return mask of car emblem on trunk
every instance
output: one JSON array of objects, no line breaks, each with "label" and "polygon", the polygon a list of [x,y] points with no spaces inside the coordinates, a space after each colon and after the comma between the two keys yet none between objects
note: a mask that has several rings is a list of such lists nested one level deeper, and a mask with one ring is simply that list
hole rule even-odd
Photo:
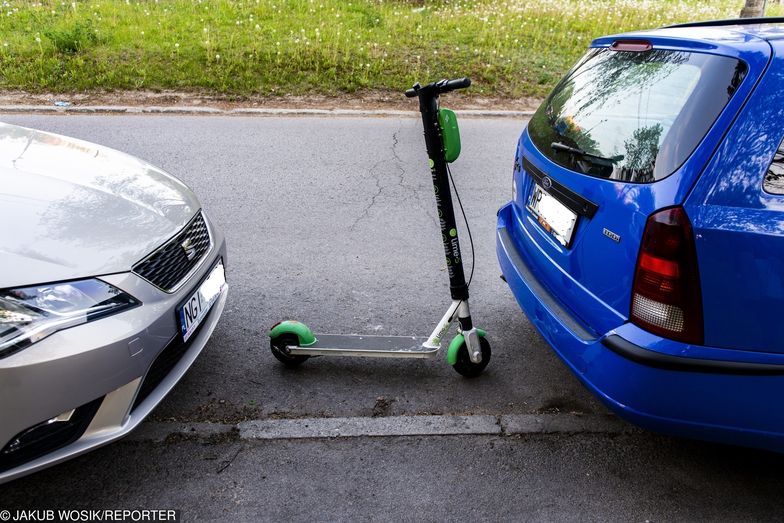
[{"label": "car emblem on trunk", "polygon": [[188,260],[191,261],[195,258],[196,254],[196,247],[190,238],[188,238],[181,244],[181,248],[182,248]]},{"label": "car emblem on trunk", "polygon": [[617,234],[607,229],[608,228],[603,228],[603,234],[611,239],[616,242],[620,242],[621,237]]},{"label": "car emblem on trunk", "polygon": [[548,190],[552,187],[553,183],[551,179],[549,177],[545,176],[542,179],[542,187],[547,190]]}]

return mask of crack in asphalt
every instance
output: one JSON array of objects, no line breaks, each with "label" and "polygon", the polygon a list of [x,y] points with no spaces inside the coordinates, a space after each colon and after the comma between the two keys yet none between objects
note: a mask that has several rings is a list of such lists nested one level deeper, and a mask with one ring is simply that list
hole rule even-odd
[{"label": "crack in asphalt", "polygon": [[384,188],[381,184],[380,178],[380,174],[374,175],[375,172],[381,164],[388,160],[385,158],[375,163],[370,169],[369,172],[373,177],[376,185],[376,193],[372,196],[370,201],[349,228],[352,232],[358,224],[365,218],[369,216],[370,209],[376,204],[376,200],[381,194]]},{"label": "crack in asphalt", "polygon": [[425,202],[419,191],[427,189],[427,185],[423,186],[419,184],[415,185],[408,185],[404,183],[407,172],[403,167],[403,162],[399,155],[397,148],[399,142],[398,135],[402,128],[402,121],[398,119],[399,125],[398,130],[393,133],[393,137],[392,152],[395,159],[395,164],[400,172],[398,185],[402,188],[406,190],[416,198],[421,204],[427,215],[433,222],[436,227],[440,229],[440,224],[436,217],[431,210],[432,207],[431,202]]},{"label": "crack in asphalt", "polygon": [[[392,141],[390,149],[391,153],[391,157],[386,157],[376,162],[368,171],[374,179],[376,187],[375,193],[371,196],[370,200],[357,217],[349,228],[352,232],[360,222],[369,216],[370,211],[376,204],[378,199],[385,190],[393,186],[397,186],[420,202],[428,217],[429,217],[438,228],[440,224],[420,194],[420,190],[426,188],[420,185],[409,185],[405,183],[405,179],[407,172],[404,166],[405,164],[398,151],[398,146],[400,142],[399,135],[402,129],[402,120],[398,120],[399,124],[398,129],[392,133]],[[380,167],[387,162],[392,162],[397,172],[397,183],[390,185],[382,185]]]},{"label": "crack in asphalt", "polygon": [[245,445],[240,444],[237,450],[228,460],[224,460],[221,464],[216,471],[217,475],[222,473],[231,466],[236,459],[243,450]]}]

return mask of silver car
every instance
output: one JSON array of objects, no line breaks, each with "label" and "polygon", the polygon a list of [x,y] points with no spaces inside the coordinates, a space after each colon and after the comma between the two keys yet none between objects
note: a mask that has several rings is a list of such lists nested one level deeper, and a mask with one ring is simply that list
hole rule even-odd
[{"label": "silver car", "polygon": [[137,426],[176,384],[201,352],[222,314],[228,291],[224,272],[226,250],[224,238],[205,215],[193,193],[180,181],[139,159],[105,147],[67,137],[0,123],[0,483],[54,464],[120,438]]}]

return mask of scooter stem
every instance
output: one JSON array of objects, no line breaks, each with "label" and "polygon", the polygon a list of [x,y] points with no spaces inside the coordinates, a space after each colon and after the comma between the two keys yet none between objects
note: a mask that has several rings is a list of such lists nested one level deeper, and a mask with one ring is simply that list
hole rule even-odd
[{"label": "scooter stem", "polygon": [[[440,127],[438,123],[438,102],[439,94],[455,88],[466,87],[471,83],[466,79],[460,79],[466,84],[448,88],[443,87],[458,80],[434,83],[423,87],[414,88],[419,99],[420,111],[422,115],[425,139],[434,190],[449,278],[451,296],[453,300],[467,300],[469,296],[468,289],[465,278],[448,175]],[[469,317],[469,325],[460,325],[466,330],[470,330],[471,326]]]}]

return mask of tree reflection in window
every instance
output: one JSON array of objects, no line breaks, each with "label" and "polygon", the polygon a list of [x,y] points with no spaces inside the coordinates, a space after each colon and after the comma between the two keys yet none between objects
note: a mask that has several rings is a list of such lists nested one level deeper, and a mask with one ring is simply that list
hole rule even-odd
[{"label": "tree reflection in window", "polygon": [[[566,168],[593,176],[628,182],[648,183],[664,178],[678,168],[692,152],[743,80],[747,70],[745,64],[733,58],[685,51],[653,50],[642,52],[613,51],[606,49],[591,49],[566,76],[532,118],[528,128],[532,140],[542,154]],[[580,155],[562,148],[554,150],[551,145],[555,142],[584,151],[590,155]]]},{"label": "tree reflection in window", "polygon": [[769,193],[780,195],[784,195],[784,138],[779,146],[769,167],[764,180],[764,190]]}]

